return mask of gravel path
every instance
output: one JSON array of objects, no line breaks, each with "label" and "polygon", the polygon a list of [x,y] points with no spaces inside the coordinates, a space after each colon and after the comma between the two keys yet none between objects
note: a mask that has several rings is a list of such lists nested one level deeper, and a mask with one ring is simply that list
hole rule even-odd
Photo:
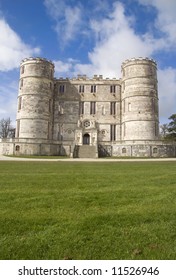
[{"label": "gravel path", "polygon": [[119,158],[121,159],[103,158],[94,159],[88,158],[75,158],[57,159],[46,159],[38,158],[40,159],[34,158],[30,158],[14,157],[10,157],[2,155],[0,155],[0,161],[45,161],[58,162],[62,161],[67,162],[139,162],[146,161],[144,162],[151,161],[176,161],[176,158],[152,158],[140,159],[136,158],[130,159],[125,159]]}]

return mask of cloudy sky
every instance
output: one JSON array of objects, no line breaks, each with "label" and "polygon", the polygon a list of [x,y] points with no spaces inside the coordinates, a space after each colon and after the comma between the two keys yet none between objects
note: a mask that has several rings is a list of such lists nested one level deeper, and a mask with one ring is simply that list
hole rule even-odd
[{"label": "cloudy sky", "polygon": [[90,77],[94,74],[102,74],[108,77],[121,77],[121,63],[128,58],[137,57],[150,57],[157,61],[158,67],[158,80],[160,112],[160,123],[168,122],[168,118],[171,114],[176,113],[176,14],[176,0],[170,0],[81,0],[0,0],[0,119],[10,117],[15,122],[19,75],[19,67],[21,60],[27,57],[44,57],[55,62],[55,77],[72,77],[78,74],[86,74]]}]

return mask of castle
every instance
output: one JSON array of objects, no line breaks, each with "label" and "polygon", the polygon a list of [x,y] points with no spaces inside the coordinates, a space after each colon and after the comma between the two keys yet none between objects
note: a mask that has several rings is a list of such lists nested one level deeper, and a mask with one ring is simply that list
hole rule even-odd
[{"label": "castle", "polygon": [[58,79],[54,77],[54,65],[52,62],[42,58],[29,58],[23,60],[20,67],[20,76],[15,139],[13,141],[13,154],[40,155],[66,155],[72,157],[88,157],[95,158],[103,156],[155,157],[167,157],[176,155],[176,147],[170,144],[163,143],[159,138],[158,90],[157,87],[157,66],[154,60],[147,58],[136,58],[125,61],[122,65],[122,76],[120,79],[114,78],[105,78],[101,75],[95,75],[91,79],[84,75],[79,75],[75,78],[60,78]]}]

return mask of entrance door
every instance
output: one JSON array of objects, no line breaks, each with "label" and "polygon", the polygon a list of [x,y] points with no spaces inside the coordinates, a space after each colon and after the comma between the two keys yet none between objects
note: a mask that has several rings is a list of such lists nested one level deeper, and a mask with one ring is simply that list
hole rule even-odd
[{"label": "entrance door", "polygon": [[83,145],[89,145],[90,143],[90,136],[87,132],[85,135],[84,133],[83,140]]}]

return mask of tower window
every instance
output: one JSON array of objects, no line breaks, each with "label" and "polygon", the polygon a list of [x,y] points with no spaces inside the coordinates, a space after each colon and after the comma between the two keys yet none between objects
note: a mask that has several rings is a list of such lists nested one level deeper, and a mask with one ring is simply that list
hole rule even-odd
[{"label": "tower window", "polygon": [[91,85],[91,93],[95,93],[96,91],[96,85]]},{"label": "tower window", "polygon": [[102,115],[105,115],[105,106],[102,106]]},{"label": "tower window", "polygon": [[18,110],[21,110],[22,104],[22,97],[19,97],[18,104]]},{"label": "tower window", "polygon": [[84,93],[84,85],[79,85],[79,93]]},{"label": "tower window", "polygon": [[90,102],[90,114],[95,114],[96,112],[96,102]]},{"label": "tower window", "polygon": [[122,148],[122,153],[125,154],[126,154],[126,148]]},{"label": "tower window", "polygon": [[155,122],[155,136],[158,136],[158,123]]},{"label": "tower window", "polygon": [[111,102],[110,105],[110,113],[111,115],[115,115],[116,113],[116,102]]},{"label": "tower window", "polygon": [[23,74],[25,69],[25,68],[24,64],[21,68],[21,74]]},{"label": "tower window", "polygon": [[125,138],[126,134],[126,124],[124,122],[123,129],[123,135]]},{"label": "tower window", "polygon": [[123,111],[125,114],[125,100],[123,100]]},{"label": "tower window", "polygon": [[17,120],[16,131],[16,137],[18,138],[19,137],[20,127],[20,120]]},{"label": "tower window", "polygon": [[23,79],[21,79],[20,82],[20,88],[24,87],[23,86]]},{"label": "tower window", "polygon": [[49,103],[49,112],[53,111],[52,110],[52,100],[50,98]]},{"label": "tower window", "polygon": [[116,93],[116,86],[115,85],[111,85],[110,88],[110,93]]}]

